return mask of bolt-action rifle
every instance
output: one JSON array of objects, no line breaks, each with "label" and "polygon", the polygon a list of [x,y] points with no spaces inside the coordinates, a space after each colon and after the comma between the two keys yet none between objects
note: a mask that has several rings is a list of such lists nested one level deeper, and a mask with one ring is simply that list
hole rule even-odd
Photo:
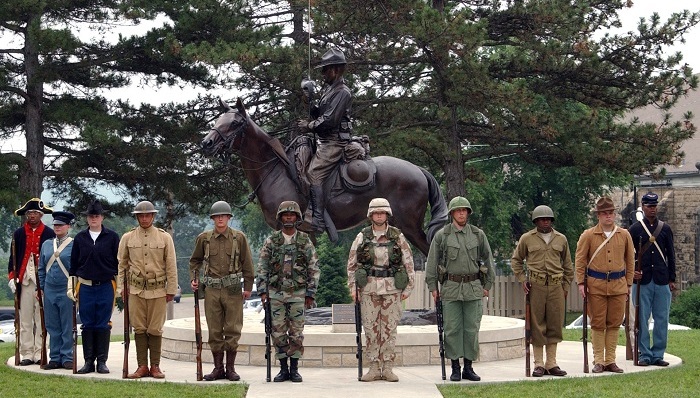
[{"label": "bolt-action rifle", "polygon": [[128,370],[129,364],[128,360],[130,341],[130,330],[129,307],[129,299],[128,280],[129,270],[130,269],[126,268],[123,275],[123,290],[122,294],[123,300],[124,324],[124,354],[123,361],[122,378],[126,379],[128,374]]},{"label": "bolt-action rifle", "polygon": [[530,291],[531,285],[529,281],[525,283],[527,284],[528,291],[525,295],[525,344],[526,362],[525,367],[526,373],[526,377],[531,377],[531,371],[530,356],[531,354],[530,350],[531,340],[531,310]]},{"label": "bolt-action rifle", "polygon": [[587,346],[588,340],[588,310],[587,306],[588,298],[588,282],[587,284],[588,276],[587,268],[584,274],[584,293],[583,304],[582,331],[583,351],[583,358],[584,362],[583,369],[584,373],[589,373],[588,354]]},{"label": "bolt-action rifle", "polygon": [[[197,381],[203,381],[202,360],[202,336],[201,323],[199,301],[199,288],[194,290],[194,303],[195,325],[196,358],[196,377]],[[198,286],[198,280],[195,277],[195,281]]]},{"label": "bolt-action rifle", "polygon": [[441,365],[441,374],[442,380],[446,380],[445,358],[444,335],[444,326],[443,309],[443,305],[440,293],[439,284],[435,301],[436,305],[436,313],[438,330],[439,350]]}]

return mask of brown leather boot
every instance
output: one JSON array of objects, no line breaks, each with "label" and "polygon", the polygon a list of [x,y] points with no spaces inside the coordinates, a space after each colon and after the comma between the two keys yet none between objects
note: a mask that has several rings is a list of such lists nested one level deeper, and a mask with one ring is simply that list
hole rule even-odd
[{"label": "brown leather boot", "polygon": [[147,365],[140,365],[135,372],[127,375],[128,380],[129,379],[138,379],[144,377],[149,377],[150,375],[149,370]]},{"label": "brown leather boot", "polygon": [[212,352],[213,357],[214,361],[214,368],[211,373],[203,376],[203,379],[207,381],[212,381],[226,378],[226,372],[225,372],[223,363],[224,357],[224,351],[219,352]]},{"label": "brown leather boot", "polygon": [[235,360],[237,352],[236,350],[226,350],[226,376],[229,381],[240,381],[240,376],[236,373],[234,365],[235,365]]},{"label": "brown leather boot", "polygon": [[150,368],[150,372],[151,376],[158,379],[162,379],[165,378],[165,374],[160,370],[159,365],[160,364],[152,364]]}]

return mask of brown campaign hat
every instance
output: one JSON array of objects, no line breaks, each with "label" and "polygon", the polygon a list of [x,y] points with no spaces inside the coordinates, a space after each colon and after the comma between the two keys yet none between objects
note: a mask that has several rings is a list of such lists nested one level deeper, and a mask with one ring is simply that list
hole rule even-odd
[{"label": "brown campaign hat", "polygon": [[612,210],[616,210],[618,209],[614,204],[613,200],[609,197],[605,196],[597,200],[596,205],[596,206],[592,211],[597,213],[598,212],[608,211]]}]

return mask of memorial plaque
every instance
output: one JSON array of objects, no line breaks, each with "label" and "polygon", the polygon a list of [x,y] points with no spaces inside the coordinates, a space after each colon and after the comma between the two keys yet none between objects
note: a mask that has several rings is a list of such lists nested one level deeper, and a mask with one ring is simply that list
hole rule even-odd
[{"label": "memorial plaque", "polygon": [[332,324],[355,324],[355,304],[332,304]]}]

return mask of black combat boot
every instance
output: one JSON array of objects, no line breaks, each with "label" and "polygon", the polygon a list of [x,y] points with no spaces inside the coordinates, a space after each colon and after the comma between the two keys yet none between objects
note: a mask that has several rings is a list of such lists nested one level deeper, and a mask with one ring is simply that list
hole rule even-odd
[{"label": "black combat boot", "polygon": [[451,362],[452,372],[450,376],[450,381],[460,381],[462,378],[460,372],[460,364],[458,359],[451,359]]},{"label": "black combat boot", "polygon": [[481,379],[474,371],[472,367],[472,361],[466,358],[464,360],[464,367],[462,375],[462,379],[466,379],[472,381],[480,381]]},{"label": "black combat boot", "polygon": [[323,189],[321,185],[310,185],[310,198],[313,205],[312,209],[313,215],[313,223],[312,227],[314,231],[322,233],[325,231],[324,213],[325,209],[325,197]]},{"label": "black combat boot", "polygon": [[95,371],[95,361],[96,357],[95,348],[95,331],[91,330],[83,330],[81,334],[83,349],[83,354],[85,362],[84,366],[77,371],[78,374],[84,374],[91,373]]},{"label": "black combat boot", "polygon": [[108,329],[104,330],[99,330],[95,331],[95,342],[94,342],[97,365],[96,369],[98,373],[102,374],[106,374],[111,373],[106,365],[108,358],[109,347],[110,343],[111,331]]},{"label": "black combat boot", "polygon": [[283,382],[287,380],[290,380],[290,373],[288,367],[287,358],[281,358],[280,360],[279,358],[280,366],[280,372],[274,377],[273,381],[276,382]]},{"label": "black combat boot", "polygon": [[289,376],[292,382],[302,382],[302,376],[299,374],[298,369],[298,358],[291,358],[290,361],[290,374]]}]

